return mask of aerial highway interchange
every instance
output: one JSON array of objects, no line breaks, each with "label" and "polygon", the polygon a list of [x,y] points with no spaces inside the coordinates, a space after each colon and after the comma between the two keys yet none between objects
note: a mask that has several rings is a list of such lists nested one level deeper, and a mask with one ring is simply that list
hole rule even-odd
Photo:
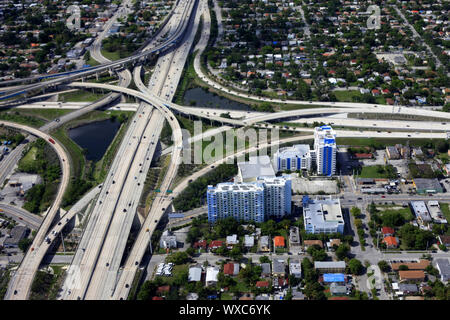
[{"label": "aerial highway interchange", "polygon": [[[146,175],[151,166],[165,120],[173,131],[173,146],[162,153],[170,155],[170,162],[160,188],[162,195],[173,187],[183,149],[182,131],[176,115],[189,115],[220,123],[224,126],[209,134],[230,130],[235,127],[275,128],[311,134],[281,139],[279,144],[311,139],[314,129],[294,125],[301,123],[325,122],[337,127],[336,131],[339,137],[355,137],[448,139],[450,114],[440,111],[417,108],[359,103],[295,101],[263,98],[231,90],[209,78],[200,68],[200,54],[206,48],[210,34],[210,15],[207,0],[179,0],[154,38],[132,56],[112,62],[101,54],[101,45],[113,23],[130,12],[130,1],[125,0],[96,39],[90,50],[91,55],[100,65],[68,73],[55,74],[50,78],[41,77],[38,82],[36,78],[0,83],[4,91],[0,98],[6,106],[18,96],[24,104],[27,98],[63,85],[67,88],[101,89],[110,93],[100,100],[81,106],[38,129],[3,121],[0,124],[17,128],[31,135],[28,140],[40,137],[46,140],[57,152],[62,170],[62,177],[56,198],[43,219],[35,219],[19,212],[29,224],[39,228],[31,246],[9,284],[6,299],[21,300],[29,298],[31,286],[36,273],[57,236],[75,215],[93,201],[92,209],[87,224],[68,271],[58,298],[64,300],[127,299],[131,286],[148,248],[151,237],[162,217],[170,207],[173,199],[169,196],[156,197],[140,227],[138,234],[125,261],[123,257],[144,185]],[[138,103],[133,117],[103,183],[90,191],[64,215],[59,214],[62,197],[67,187],[70,175],[70,162],[65,150],[56,139],[47,133],[53,129],[96,109],[110,105],[123,95],[134,97]],[[194,63],[195,70],[201,80],[211,87],[242,98],[285,104],[300,104],[312,107],[271,113],[248,112],[239,117],[226,118],[208,111],[177,104],[172,101],[181,78],[188,56],[193,51],[197,51]],[[232,156],[222,159],[183,179],[172,191],[177,194],[187,187],[189,182],[203,175],[228,159],[256,150],[270,147],[268,143],[248,150],[238,150]],[[437,119],[418,121],[358,119],[329,115],[346,115],[350,113],[407,115]],[[0,185],[20,159],[24,146],[16,148],[7,161],[0,164]],[[120,79],[117,85],[83,81],[88,77],[100,74],[106,70]],[[147,86],[142,80],[143,68],[150,58],[155,58],[155,65]],[[201,18],[203,23],[199,42],[194,46],[194,40]],[[41,103],[32,104],[36,108],[50,108]],[[128,88],[132,80],[138,90]],[[193,142],[201,137],[191,137]]]}]

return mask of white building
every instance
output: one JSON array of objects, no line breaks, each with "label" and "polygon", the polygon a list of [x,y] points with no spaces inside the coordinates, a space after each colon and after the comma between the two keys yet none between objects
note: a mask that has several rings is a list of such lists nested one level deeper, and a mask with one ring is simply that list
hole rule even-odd
[{"label": "white building", "polygon": [[427,207],[430,214],[432,218],[434,223],[437,223],[444,224],[448,223],[443,214],[440,208],[439,202],[437,201],[433,200],[427,202]]},{"label": "white building", "polygon": [[312,157],[310,146],[306,144],[300,144],[289,147],[281,148],[274,154],[273,159],[274,168],[278,171],[276,172],[289,170],[292,171],[302,170],[311,171]]},{"label": "white building", "polygon": [[421,224],[429,222],[433,221],[432,220],[430,214],[426,205],[424,201],[411,201],[411,206],[413,211],[417,218],[418,222],[422,223]]},{"label": "white building", "polygon": [[207,267],[206,274],[206,284],[207,286],[214,285],[217,283],[218,279],[218,275],[220,271],[217,267]]},{"label": "white building", "polygon": [[259,183],[219,183],[216,187],[208,186],[207,194],[208,216],[209,223],[229,217],[233,217],[240,221],[250,221],[263,222],[265,219],[264,194],[264,186]]},{"label": "white building", "polygon": [[322,126],[320,127],[316,127],[314,134],[315,139],[314,144],[314,151],[315,151],[312,155],[316,163],[317,173],[321,175],[333,176],[336,172],[336,155],[337,151],[336,142],[336,134],[334,130],[329,126]]},{"label": "white building", "polygon": [[188,281],[194,281],[196,282],[201,281],[202,269],[200,266],[192,266],[194,267],[190,267],[189,270]]},{"label": "white building", "polygon": [[210,185],[207,190],[208,220],[213,223],[218,220],[229,217],[233,217],[240,221],[248,221],[263,222],[268,216],[280,217],[291,213],[291,180],[289,176],[284,177],[268,177],[258,178],[255,182],[247,183],[220,183],[215,187]]},{"label": "white building", "polygon": [[343,233],[344,229],[344,221],[341,209],[340,200],[331,198],[323,200],[315,200],[311,199],[307,196],[304,196],[302,201],[305,227],[306,232],[315,234],[320,233]]},{"label": "white building", "polygon": [[160,247],[165,249],[168,248],[177,248],[177,239],[176,237],[171,231],[167,230],[165,231],[164,231],[160,239]]},{"label": "white building", "polygon": [[258,177],[275,177],[275,173],[270,160],[270,157],[266,155],[266,156],[253,157],[249,157],[249,162],[237,162],[238,168],[238,174],[239,182],[252,182],[256,181]]}]

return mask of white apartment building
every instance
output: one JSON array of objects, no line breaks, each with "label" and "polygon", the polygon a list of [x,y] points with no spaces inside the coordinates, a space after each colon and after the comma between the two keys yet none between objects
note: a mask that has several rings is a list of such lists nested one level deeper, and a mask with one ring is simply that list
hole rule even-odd
[{"label": "white apartment building", "polygon": [[273,159],[273,164],[277,172],[282,171],[290,170],[291,171],[303,170],[310,171],[312,163],[312,153],[309,145],[305,144],[299,144],[288,147],[281,148],[274,154]]},{"label": "white apartment building", "polygon": [[337,151],[336,142],[336,134],[334,130],[329,126],[322,126],[320,127],[316,127],[314,134],[315,139],[314,144],[314,149],[315,153],[312,155],[315,159],[317,168],[317,174],[322,175],[333,176],[336,172],[336,155]]}]

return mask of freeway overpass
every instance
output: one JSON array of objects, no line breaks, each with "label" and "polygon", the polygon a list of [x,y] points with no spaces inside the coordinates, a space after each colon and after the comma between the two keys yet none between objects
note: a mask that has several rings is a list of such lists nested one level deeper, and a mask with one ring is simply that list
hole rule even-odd
[{"label": "freeway overpass", "polygon": [[22,208],[4,203],[0,203],[0,208],[1,212],[7,216],[12,218],[16,221],[24,224],[28,227],[32,229],[38,229],[41,224],[43,219],[39,215],[33,214]]},{"label": "freeway overpass", "polygon": [[53,148],[59,157],[61,169],[61,181],[55,198],[53,203],[49,209],[36,235],[21,264],[11,280],[6,294],[5,299],[27,299],[35,271],[39,265],[40,261],[36,264],[34,257],[38,248],[42,245],[46,236],[48,230],[59,213],[60,204],[69,182],[70,176],[70,166],[66,152],[62,145],[56,140],[46,133],[34,128],[15,123],[0,121],[0,124],[13,127],[20,130],[26,131],[47,141]]}]

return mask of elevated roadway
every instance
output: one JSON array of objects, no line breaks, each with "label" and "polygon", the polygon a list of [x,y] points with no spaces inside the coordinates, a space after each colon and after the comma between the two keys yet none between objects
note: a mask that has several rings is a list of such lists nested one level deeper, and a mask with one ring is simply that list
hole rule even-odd
[{"label": "elevated roadway", "polygon": [[28,227],[32,229],[38,229],[42,222],[42,218],[35,214],[33,214],[22,208],[4,203],[0,203],[0,208],[1,212],[7,216],[12,218],[17,221],[24,224]]},{"label": "elevated roadway", "polygon": [[[21,264],[11,280],[6,294],[5,299],[17,299],[22,300],[28,297],[34,274],[40,263],[34,259],[37,250],[43,243],[48,230],[58,215],[62,199],[68,185],[70,177],[70,166],[66,152],[62,145],[56,140],[49,135],[37,129],[15,123],[0,121],[0,124],[13,127],[27,132],[43,139],[51,145],[59,157],[61,169],[61,178],[58,190],[54,200],[37,232],[32,244],[26,254]],[[51,138],[54,142],[49,142]]]}]

